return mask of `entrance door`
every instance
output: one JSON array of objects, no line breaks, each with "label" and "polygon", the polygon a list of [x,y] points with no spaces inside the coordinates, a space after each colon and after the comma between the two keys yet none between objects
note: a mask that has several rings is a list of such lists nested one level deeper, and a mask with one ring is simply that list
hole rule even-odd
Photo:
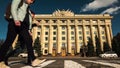
[{"label": "entrance door", "polygon": [[61,56],[66,56],[66,47],[65,43],[62,43],[61,52]]}]

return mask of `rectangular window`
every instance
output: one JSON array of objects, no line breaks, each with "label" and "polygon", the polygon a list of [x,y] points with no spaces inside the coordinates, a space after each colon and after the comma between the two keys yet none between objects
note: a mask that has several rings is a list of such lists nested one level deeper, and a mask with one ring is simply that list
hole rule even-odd
[{"label": "rectangular window", "polygon": [[56,28],[57,30],[57,26],[53,26],[54,31]]},{"label": "rectangular window", "polygon": [[74,31],[71,31],[71,35],[74,35]]},{"label": "rectangular window", "polygon": [[78,26],[78,29],[81,30],[82,28],[82,26]]},{"label": "rectangular window", "polygon": [[53,40],[56,40],[56,37],[53,37]]},{"label": "rectangular window", "polygon": [[49,30],[49,26],[44,27],[47,29],[45,30]]},{"label": "rectangular window", "polygon": [[74,24],[74,20],[70,20],[72,24],[73,22]]},{"label": "rectangular window", "polygon": [[53,35],[56,35],[56,32],[53,32]]},{"label": "rectangular window", "polygon": [[79,40],[82,40],[82,37],[80,35]]},{"label": "rectangular window", "polygon": [[91,33],[88,31],[86,31],[86,34],[89,35]]},{"label": "rectangular window", "polygon": [[65,35],[65,31],[62,31],[62,35]]},{"label": "rectangular window", "polygon": [[75,38],[73,37],[71,37],[71,40],[75,40]]},{"label": "rectangular window", "polygon": [[45,32],[45,35],[48,35],[48,32]]},{"label": "rectangular window", "polygon": [[62,29],[65,30],[65,26],[62,26]]},{"label": "rectangular window", "polygon": [[53,20],[53,23],[57,23],[57,20]]},{"label": "rectangular window", "polygon": [[48,47],[48,43],[45,43],[45,47],[47,48]]},{"label": "rectangular window", "polygon": [[40,32],[37,32],[38,35],[40,35]]},{"label": "rectangular window", "polygon": [[67,21],[65,20],[61,20],[62,23],[65,23]]},{"label": "rectangular window", "polygon": [[48,21],[50,20],[45,20],[46,23],[50,22]]},{"label": "rectangular window", "polygon": [[53,48],[56,48],[56,43],[53,43]]},{"label": "rectangular window", "polygon": [[79,31],[79,35],[82,35],[82,31]]},{"label": "rectangular window", "polygon": [[62,40],[65,40],[65,37],[62,37]]},{"label": "rectangular window", "polygon": [[48,41],[48,37],[45,37],[45,40]]},{"label": "rectangular window", "polygon": [[71,30],[74,30],[75,27],[73,26],[71,26]]}]

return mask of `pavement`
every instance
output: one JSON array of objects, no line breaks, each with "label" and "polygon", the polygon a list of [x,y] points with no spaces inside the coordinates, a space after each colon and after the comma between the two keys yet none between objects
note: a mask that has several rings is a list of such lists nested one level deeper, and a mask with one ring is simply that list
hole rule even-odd
[{"label": "pavement", "polygon": [[38,59],[42,59],[46,58],[47,60],[44,62],[40,64],[36,67],[33,67],[29,65],[24,64],[26,63],[26,59],[28,58],[23,58],[13,57],[9,59],[9,66],[12,68],[120,68],[120,58],[112,59],[114,58],[110,59],[112,58],[107,59],[103,59],[98,57],[77,57],[73,56],[75,57],[71,56],[67,56],[69,57],[41,57]]}]

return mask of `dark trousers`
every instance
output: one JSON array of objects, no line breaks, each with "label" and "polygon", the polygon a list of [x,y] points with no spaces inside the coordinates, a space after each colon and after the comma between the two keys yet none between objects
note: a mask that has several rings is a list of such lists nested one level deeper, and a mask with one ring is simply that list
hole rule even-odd
[{"label": "dark trousers", "polygon": [[[17,34],[19,34],[19,36],[21,36],[26,45],[28,53],[28,58],[32,59],[31,60],[31,61],[35,59],[36,57],[34,55],[32,44],[32,39],[31,35],[30,35],[28,30],[29,26],[28,23],[30,23],[25,21],[21,22],[21,26],[20,27],[16,26],[15,25],[14,21],[12,20],[10,20],[8,26],[7,38],[6,39],[2,46],[1,45],[0,52],[0,62],[5,60],[5,57],[9,49],[10,46],[11,48],[13,41],[14,43],[14,40]],[[26,18],[25,19],[26,21]]]}]

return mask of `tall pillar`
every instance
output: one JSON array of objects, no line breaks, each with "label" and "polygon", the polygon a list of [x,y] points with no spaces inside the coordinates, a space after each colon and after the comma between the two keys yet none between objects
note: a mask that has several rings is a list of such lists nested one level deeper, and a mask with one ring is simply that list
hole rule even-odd
[{"label": "tall pillar", "polygon": [[101,33],[100,25],[100,21],[98,19],[98,37],[100,40],[101,49],[103,52],[103,46]]},{"label": "tall pillar", "polygon": [[44,48],[45,44],[45,26],[41,25],[41,32],[40,39],[42,48]]},{"label": "tall pillar", "polygon": [[53,44],[53,33],[52,35],[53,29],[51,25],[48,27],[50,27],[49,32],[49,46],[48,50],[49,48],[49,53],[52,54]]},{"label": "tall pillar", "polygon": [[84,23],[85,23],[83,19],[83,45],[87,45],[86,34],[85,26]]},{"label": "tall pillar", "polygon": [[70,53],[71,53],[71,39],[70,34],[71,34],[70,30],[70,26],[68,24],[67,29],[67,52]]},{"label": "tall pillar", "polygon": [[112,28],[111,29],[111,24],[109,24],[109,28],[111,40],[113,39]]},{"label": "tall pillar", "polygon": [[78,27],[79,26],[75,25],[75,46],[76,50],[75,48],[76,51],[74,52],[79,53],[79,49],[80,51],[79,46],[79,40],[78,31]]},{"label": "tall pillar", "polygon": [[107,41],[110,47],[111,47],[111,43],[110,34],[107,23],[105,25],[105,29],[106,33]]},{"label": "tall pillar", "polygon": [[90,31],[92,42],[93,40],[94,51],[96,51],[95,40],[95,38],[92,27],[93,27],[92,22],[92,20],[90,20]]},{"label": "tall pillar", "polygon": [[58,27],[57,32],[57,53],[60,53],[61,48],[60,43],[60,38],[61,40],[60,36],[61,38],[60,34],[61,34],[60,30],[60,26],[58,24],[57,29]]}]

